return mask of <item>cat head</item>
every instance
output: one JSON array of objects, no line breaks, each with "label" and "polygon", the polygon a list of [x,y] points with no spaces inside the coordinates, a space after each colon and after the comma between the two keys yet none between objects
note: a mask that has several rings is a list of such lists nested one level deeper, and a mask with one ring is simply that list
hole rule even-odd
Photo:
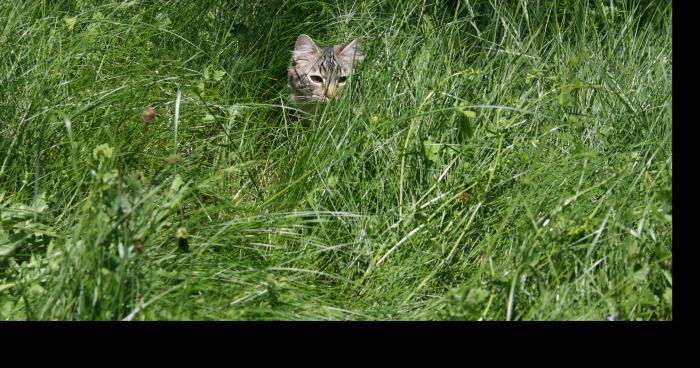
[{"label": "cat head", "polygon": [[337,95],[346,84],[356,62],[363,58],[359,50],[359,41],[356,39],[344,44],[340,44],[332,46],[317,46],[309,36],[302,34],[296,40],[288,73],[291,98],[297,102],[324,102]]}]

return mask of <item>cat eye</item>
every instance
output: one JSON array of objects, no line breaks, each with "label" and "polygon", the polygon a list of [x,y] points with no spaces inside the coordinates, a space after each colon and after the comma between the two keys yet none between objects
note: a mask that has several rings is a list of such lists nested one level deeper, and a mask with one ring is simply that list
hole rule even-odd
[{"label": "cat eye", "polygon": [[345,83],[347,79],[347,76],[341,76],[338,80],[339,83]]},{"label": "cat eye", "polygon": [[309,77],[313,82],[317,83],[321,83],[323,82],[323,78],[317,75],[313,75]]}]

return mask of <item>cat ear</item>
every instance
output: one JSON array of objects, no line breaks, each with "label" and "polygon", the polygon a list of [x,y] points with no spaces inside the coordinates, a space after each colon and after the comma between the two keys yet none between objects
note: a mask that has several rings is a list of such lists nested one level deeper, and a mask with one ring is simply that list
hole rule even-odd
[{"label": "cat ear", "polygon": [[300,34],[295,43],[295,47],[293,52],[295,56],[311,53],[319,53],[319,50],[317,46],[311,38],[305,34]]},{"label": "cat ear", "polygon": [[362,60],[364,56],[363,56],[359,50],[360,43],[358,39],[355,39],[348,43],[334,46],[334,51],[336,55],[344,64],[349,65],[355,62]]}]

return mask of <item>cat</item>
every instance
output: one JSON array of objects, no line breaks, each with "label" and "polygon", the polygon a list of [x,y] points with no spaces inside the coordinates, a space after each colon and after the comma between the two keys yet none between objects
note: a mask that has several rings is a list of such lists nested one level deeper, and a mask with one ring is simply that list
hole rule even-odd
[{"label": "cat", "polygon": [[308,35],[302,34],[297,37],[288,70],[288,83],[290,98],[295,107],[307,113],[315,113],[318,106],[337,96],[346,84],[356,62],[364,58],[359,49],[359,40],[355,39],[347,43],[330,46],[318,46]]}]

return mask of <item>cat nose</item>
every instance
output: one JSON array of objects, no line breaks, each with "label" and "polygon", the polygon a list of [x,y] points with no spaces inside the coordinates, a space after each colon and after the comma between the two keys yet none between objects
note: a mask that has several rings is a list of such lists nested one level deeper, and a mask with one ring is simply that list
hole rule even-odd
[{"label": "cat nose", "polygon": [[325,95],[328,97],[330,97],[334,95],[335,89],[335,85],[331,84],[329,86],[328,84]]}]

